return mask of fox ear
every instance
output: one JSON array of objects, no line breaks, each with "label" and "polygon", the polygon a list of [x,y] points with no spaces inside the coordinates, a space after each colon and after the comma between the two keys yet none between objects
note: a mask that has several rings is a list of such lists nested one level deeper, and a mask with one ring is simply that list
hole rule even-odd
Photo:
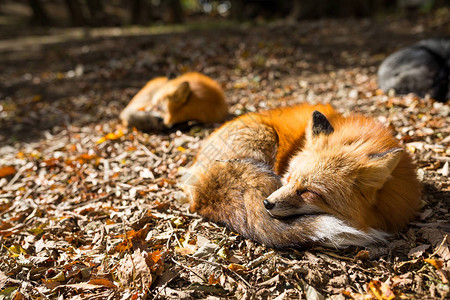
[{"label": "fox ear", "polygon": [[381,188],[389,177],[393,171],[397,166],[403,156],[404,149],[400,148],[393,148],[384,152],[371,154],[369,156],[369,161],[365,168],[362,168],[363,176],[361,176],[363,183],[377,189]]},{"label": "fox ear", "polygon": [[324,115],[318,111],[314,111],[312,117],[312,135],[315,136],[322,134],[328,135],[334,132],[334,128],[333,128],[328,120],[325,115]]},{"label": "fox ear", "polygon": [[378,153],[370,154],[369,157],[371,161],[376,163],[380,166],[379,167],[385,170],[390,174],[395,168],[399,162],[403,154],[404,149],[400,148],[393,148],[381,153]]},{"label": "fox ear", "polygon": [[189,82],[182,82],[176,89],[171,100],[177,104],[181,105],[182,104],[186,102],[191,91],[190,87]]}]

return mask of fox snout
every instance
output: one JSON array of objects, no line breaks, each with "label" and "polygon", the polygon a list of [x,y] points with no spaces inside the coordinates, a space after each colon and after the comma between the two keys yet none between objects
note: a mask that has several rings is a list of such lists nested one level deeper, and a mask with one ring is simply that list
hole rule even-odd
[{"label": "fox snout", "polygon": [[313,203],[316,203],[317,194],[305,190],[297,191],[293,186],[285,185],[274,192],[267,198],[263,202],[264,207],[271,216],[276,217],[286,217],[296,215],[316,214],[325,212]]},{"label": "fox snout", "polygon": [[267,210],[271,210],[275,205],[275,204],[270,202],[270,201],[267,200],[269,199],[265,199],[263,202],[264,206]]}]

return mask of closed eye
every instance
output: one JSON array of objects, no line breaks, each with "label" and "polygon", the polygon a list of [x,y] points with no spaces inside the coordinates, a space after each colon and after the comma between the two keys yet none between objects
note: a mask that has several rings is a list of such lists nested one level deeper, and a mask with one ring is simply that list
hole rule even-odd
[{"label": "closed eye", "polygon": [[326,203],[327,203],[324,197],[319,193],[318,192],[306,189],[301,189],[303,190],[297,190],[297,192],[296,192],[298,196],[301,196],[303,201],[311,203],[320,200]]},{"label": "closed eye", "polygon": [[303,190],[297,190],[296,192],[298,196],[302,196],[303,192],[304,193],[308,191],[305,189],[301,189]]}]

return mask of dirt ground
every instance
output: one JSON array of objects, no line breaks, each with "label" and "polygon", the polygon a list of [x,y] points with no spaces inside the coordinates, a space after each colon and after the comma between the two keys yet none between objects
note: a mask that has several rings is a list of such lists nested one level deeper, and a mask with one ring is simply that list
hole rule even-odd
[{"label": "dirt ground", "polygon": [[[372,20],[326,20],[287,24],[281,22],[257,25],[212,24],[208,26],[108,29],[52,29],[4,34],[0,43],[0,299],[190,299],[194,298],[271,299],[412,299],[444,299],[449,297],[450,253],[450,185],[449,172],[450,150],[450,105],[408,95],[404,96],[386,95],[377,90],[376,68],[390,52],[424,38],[450,35],[450,11],[442,10],[414,20],[387,18]],[[320,247],[300,249],[274,250],[244,239],[237,234],[188,212],[188,206],[177,182],[183,169],[191,164],[202,139],[212,131],[214,126],[198,126],[166,133],[143,133],[123,128],[118,121],[119,112],[146,81],[159,75],[177,75],[187,71],[200,71],[217,80],[225,89],[231,112],[235,115],[302,102],[330,102],[342,113],[357,112],[372,116],[393,129],[418,163],[418,175],[424,186],[421,212],[408,227],[389,238],[388,243],[363,248],[353,247],[341,250]]]}]

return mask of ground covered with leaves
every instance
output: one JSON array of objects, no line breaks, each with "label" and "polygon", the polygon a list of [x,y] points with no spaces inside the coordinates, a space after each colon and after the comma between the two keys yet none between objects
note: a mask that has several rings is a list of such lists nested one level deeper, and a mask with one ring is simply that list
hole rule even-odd
[{"label": "ground covered with leaves", "polygon": [[[450,105],[427,99],[382,93],[377,88],[376,71],[383,58],[393,51],[427,37],[450,35],[449,10],[443,10],[409,21],[397,18],[374,20],[330,20],[305,22],[297,24],[221,25],[162,28],[31,30],[5,34],[0,41],[0,256],[0,299],[139,299],[146,298],[167,299],[216,298],[249,299],[324,299],[392,299],[396,298],[441,299],[449,297],[450,257],[449,217]],[[233,115],[302,102],[330,102],[342,113],[358,112],[374,117],[391,128],[414,157],[418,166],[418,175],[424,186],[422,208],[416,219],[405,229],[389,238],[388,243],[362,248],[352,247],[342,250],[321,248],[274,250],[244,239],[237,234],[189,213],[185,198],[177,184],[183,170],[191,164],[202,139],[212,131],[214,126],[197,126],[165,133],[144,133],[124,128],[118,122],[118,113],[146,81],[155,76],[180,74],[187,71],[200,71],[222,83]]]}]

